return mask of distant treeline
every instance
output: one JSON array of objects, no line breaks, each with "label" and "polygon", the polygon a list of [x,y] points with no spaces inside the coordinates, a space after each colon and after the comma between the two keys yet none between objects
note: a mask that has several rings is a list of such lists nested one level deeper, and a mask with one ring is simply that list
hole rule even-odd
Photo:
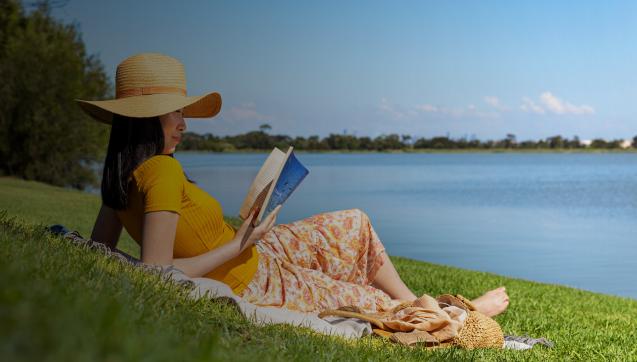
[{"label": "distant treeline", "polygon": [[570,139],[560,136],[549,137],[545,139],[517,141],[515,134],[508,134],[505,138],[498,140],[487,140],[483,141],[476,139],[442,137],[422,138],[415,139],[408,135],[389,134],[373,138],[367,137],[358,137],[346,134],[331,134],[323,139],[318,136],[300,137],[292,137],[285,135],[271,135],[266,132],[269,128],[262,126],[260,130],[232,136],[218,136],[208,133],[202,135],[189,132],[185,133],[179,149],[186,150],[194,150],[220,152],[228,152],[238,150],[269,150],[275,147],[286,148],[292,144],[297,150],[320,151],[340,150],[357,151],[380,151],[421,149],[426,150],[467,150],[516,149],[523,150],[602,149],[616,149],[637,148],[637,135],[629,142],[622,140],[609,140],[599,139],[583,142],[576,136]]}]

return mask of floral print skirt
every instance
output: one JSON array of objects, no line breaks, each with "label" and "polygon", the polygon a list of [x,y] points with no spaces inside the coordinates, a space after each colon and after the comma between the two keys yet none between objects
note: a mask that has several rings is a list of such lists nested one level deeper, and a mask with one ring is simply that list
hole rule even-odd
[{"label": "floral print skirt", "polygon": [[350,305],[355,305],[366,311],[372,312],[389,309],[399,303],[390,298],[386,293],[370,285],[384,261],[383,254],[385,250],[365,213],[358,209],[352,209],[319,214],[293,223],[276,225],[257,243],[259,258],[258,269],[253,279],[240,295],[243,299],[256,305],[282,307],[305,312],[314,312]]}]

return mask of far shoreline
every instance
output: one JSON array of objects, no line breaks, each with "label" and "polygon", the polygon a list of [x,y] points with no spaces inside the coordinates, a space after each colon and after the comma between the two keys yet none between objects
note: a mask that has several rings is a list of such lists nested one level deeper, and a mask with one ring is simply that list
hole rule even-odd
[{"label": "far shoreline", "polygon": [[[505,154],[503,153],[512,154],[633,154],[637,153],[637,149],[631,149],[408,149],[380,151],[376,150],[301,150],[295,149],[294,153],[301,154]],[[181,150],[177,149],[177,153],[199,153],[222,154],[268,154],[272,150],[254,149],[239,149],[224,151],[200,150]]]}]

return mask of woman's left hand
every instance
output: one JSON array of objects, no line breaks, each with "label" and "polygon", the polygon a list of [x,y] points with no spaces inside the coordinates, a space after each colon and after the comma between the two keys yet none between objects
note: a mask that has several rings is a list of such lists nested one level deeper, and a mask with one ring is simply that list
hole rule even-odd
[{"label": "woman's left hand", "polygon": [[[251,214],[246,219],[238,230],[235,235],[235,239],[239,241],[240,245],[240,252],[253,245],[258,240],[262,239],[265,234],[275,225],[276,218],[281,208],[281,205],[279,205],[250,232],[249,229],[251,229],[250,225],[253,219],[259,211],[258,209],[253,210]],[[250,234],[246,237],[246,233]]]}]

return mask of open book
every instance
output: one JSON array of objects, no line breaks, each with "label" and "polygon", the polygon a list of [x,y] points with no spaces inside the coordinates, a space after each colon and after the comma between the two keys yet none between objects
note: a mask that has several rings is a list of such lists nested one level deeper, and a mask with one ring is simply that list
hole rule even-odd
[{"label": "open book", "polygon": [[302,181],[309,172],[298,160],[293,153],[293,147],[289,147],[287,152],[284,152],[275,147],[265,161],[251,185],[247,195],[240,209],[239,216],[244,220],[248,218],[252,210],[259,208],[261,212],[252,220],[252,225],[255,226],[279,205],[284,203]]}]

